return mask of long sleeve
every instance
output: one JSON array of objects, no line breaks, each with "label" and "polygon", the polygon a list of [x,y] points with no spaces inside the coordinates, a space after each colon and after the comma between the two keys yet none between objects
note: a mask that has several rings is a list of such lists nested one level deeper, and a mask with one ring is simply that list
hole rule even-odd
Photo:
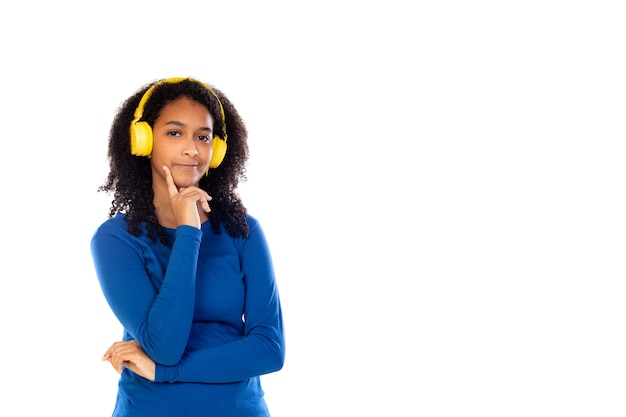
[{"label": "long sleeve", "polygon": [[146,238],[138,238],[129,234],[126,229],[127,225],[122,216],[118,215],[101,226],[94,235],[91,242],[91,249],[97,276],[107,302],[127,333],[126,339],[135,339],[155,362],[165,365],[172,365],[179,362],[184,352],[190,334],[194,312],[196,271],[198,252],[202,234],[201,230],[188,226],[179,226],[173,236],[173,244],[171,248],[159,243],[153,243]]},{"label": "long sleeve", "polygon": [[249,218],[250,230],[248,238],[236,241],[244,289],[243,299],[245,300],[243,311],[238,313],[241,328],[238,335],[225,342],[213,342],[188,349],[179,363],[173,366],[157,365],[156,380],[162,382],[201,382],[208,383],[233,382],[276,371],[282,368],[285,356],[285,345],[282,312],[270,253],[265,236],[260,226],[254,219]]}]

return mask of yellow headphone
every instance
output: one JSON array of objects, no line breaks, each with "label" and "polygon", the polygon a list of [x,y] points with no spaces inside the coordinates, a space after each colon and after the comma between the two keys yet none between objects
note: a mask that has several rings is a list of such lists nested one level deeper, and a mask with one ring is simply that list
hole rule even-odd
[{"label": "yellow headphone", "polygon": [[227,147],[227,137],[224,110],[221,101],[213,89],[206,84],[190,78],[179,77],[177,78],[170,78],[159,81],[152,85],[144,94],[136,110],[130,126],[131,154],[138,156],[148,156],[151,154],[153,145],[153,132],[151,127],[146,121],[139,121],[142,116],[144,107],[155,87],[165,83],[177,83],[186,80],[197,82],[203,86],[212,93],[219,103],[222,122],[222,128],[223,138],[218,136],[214,136],[212,142],[212,147],[213,151],[210,163],[208,168],[215,168],[219,166],[223,160]]}]

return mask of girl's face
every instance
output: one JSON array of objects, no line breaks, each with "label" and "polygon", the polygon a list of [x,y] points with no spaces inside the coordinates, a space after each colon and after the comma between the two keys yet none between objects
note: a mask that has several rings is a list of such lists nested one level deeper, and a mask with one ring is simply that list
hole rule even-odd
[{"label": "girl's face", "polygon": [[186,97],[180,97],[163,107],[161,113],[154,123],[153,129],[153,145],[151,160],[153,182],[159,179],[165,184],[163,164],[170,168],[175,184],[180,187],[198,186],[200,180],[208,168],[212,154],[213,123],[214,119],[205,106]]}]

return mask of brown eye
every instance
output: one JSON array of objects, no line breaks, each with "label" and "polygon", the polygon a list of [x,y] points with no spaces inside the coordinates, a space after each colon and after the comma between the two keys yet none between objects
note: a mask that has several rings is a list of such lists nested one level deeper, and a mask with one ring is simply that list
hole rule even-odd
[{"label": "brown eye", "polygon": [[201,135],[197,138],[200,140],[207,143],[212,141],[212,137],[204,135]]}]

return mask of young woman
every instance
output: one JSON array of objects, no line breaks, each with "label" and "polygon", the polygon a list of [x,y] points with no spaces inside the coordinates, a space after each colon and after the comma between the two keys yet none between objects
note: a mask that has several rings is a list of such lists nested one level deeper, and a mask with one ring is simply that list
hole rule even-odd
[{"label": "young woman", "polygon": [[95,232],[91,246],[96,271],[105,298],[123,327],[123,340],[114,343],[104,352],[103,360],[109,361],[120,376],[113,416],[187,417],[202,416],[269,416],[259,376],[280,370],[284,364],[285,346],[281,307],[268,244],[258,221],[248,213],[236,191],[239,180],[245,179],[245,167],[248,157],[247,130],[235,107],[222,92],[200,81],[187,78],[173,78],[158,81],[139,90],[121,105],[111,127],[108,152],[110,171],[100,191],[114,194],[108,218]]}]

